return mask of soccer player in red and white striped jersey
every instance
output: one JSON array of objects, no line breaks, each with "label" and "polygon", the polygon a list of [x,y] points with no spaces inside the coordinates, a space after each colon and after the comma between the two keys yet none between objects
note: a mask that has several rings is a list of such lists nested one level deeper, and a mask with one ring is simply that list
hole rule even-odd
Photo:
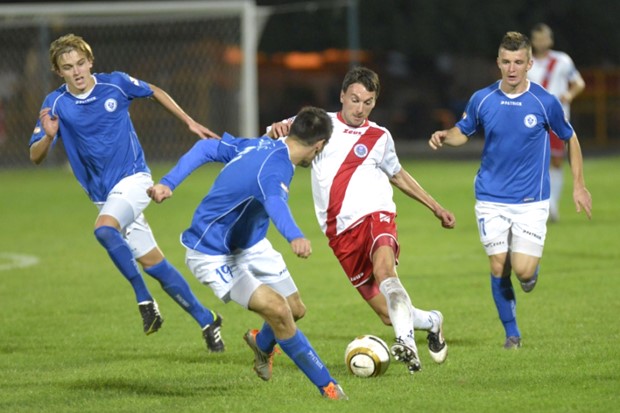
[{"label": "soccer player in red and white striped jersey", "polygon": [[[396,340],[391,349],[395,358],[405,363],[412,374],[421,367],[414,338],[414,328],[428,331],[429,350],[434,362],[442,363],[447,355],[447,347],[443,334],[443,315],[438,311],[424,311],[414,307],[396,272],[400,248],[397,237],[396,214],[392,185],[431,210],[444,228],[454,228],[455,216],[439,204],[401,165],[395,150],[394,140],[387,129],[369,120],[369,115],[375,106],[380,90],[379,78],[375,72],[365,67],[355,67],[348,72],[343,81],[340,97],[342,108],[339,112],[330,113],[334,127],[330,142],[314,160],[312,166],[312,188],[316,214],[320,225],[329,240],[329,244],[352,284],[385,324],[393,326]],[[273,137],[287,136],[290,119],[272,125],[268,132]]]},{"label": "soccer player in red and white striped jersey", "polygon": [[[528,73],[528,79],[541,85],[560,100],[566,116],[570,120],[570,105],[574,98],[580,94],[585,88],[585,82],[568,54],[553,49],[553,33],[550,27],[543,23],[538,23],[531,29],[531,37],[533,56],[533,64]],[[565,145],[552,130],[550,136],[551,150],[550,181],[551,187],[550,210],[549,218],[551,222],[559,221],[559,208],[560,196],[563,184],[563,176],[562,167],[565,156]]]}]

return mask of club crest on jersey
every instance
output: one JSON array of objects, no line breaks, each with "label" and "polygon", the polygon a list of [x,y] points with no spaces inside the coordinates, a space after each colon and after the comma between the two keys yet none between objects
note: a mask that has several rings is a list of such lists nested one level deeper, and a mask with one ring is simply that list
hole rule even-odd
[{"label": "club crest on jersey", "polygon": [[104,106],[107,112],[113,112],[116,110],[117,106],[117,102],[115,99],[111,98],[105,101]]},{"label": "club crest on jersey", "polygon": [[366,157],[368,154],[368,148],[363,144],[358,144],[354,146],[354,152],[357,157],[362,158]]},{"label": "club crest on jersey", "polygon": [[533,128],[536,124],[536,116],[532,114],[529,114],[525,116],[524,121],[525,126],[529,128]]}]

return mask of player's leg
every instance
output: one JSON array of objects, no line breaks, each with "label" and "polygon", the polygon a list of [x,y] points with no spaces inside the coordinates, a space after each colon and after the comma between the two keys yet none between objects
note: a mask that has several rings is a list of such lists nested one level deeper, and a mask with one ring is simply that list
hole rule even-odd
[{"label": "player's leg", "polygon": [[206,307],[201,303],[192,291],[188,283],[181,273],[166,259],[157,245],[152,232],[143,214],[142,214],[126,229],[126,236],[129,244],[145,272],[158,281],[165,292],[199,324],[208,350],[212,352],[221,352],[225,350],[225,345],[221,335],[222,317]]},{"label": "player's leg", "polygon": [[[392,324],[387,307],[387,302],[385,296],[380,291],[378,286],[372,277],[369,281],[357,287],[357,289],[360,294],[385,325],[391,326]],[[435,310],[428,311],[413,307],[414,321],[414,330],[420,330],[435,333],[439,333],[440,327],[440,312]]]},{"label": "player's leg", "polygon": [[120,225],[116,219],[109,215],[104,214],[99,216],[96,222],[94,234],[97,239],[106,250],[111,259],[120,272],[130,283],[134,291],[143,323],[143,331],[148,335],[155,332],[160,328],[164,321],[160,313],[156,302],[153,298],[148,289],[129,246],[119,229]]},{"label": "player's leg", "polygon": [[254,291],[248,302],[248,308],[262,316],[273,330],[278,344],[285,354],[289,356],[297,366],[319,390],[326,397],[332,399],[346,399],[346,396],[306,337],[296,325],[286,298],[271,288],[263,284]]},{"label": "player's leg", "polygon": [[515,348],[520,346],[520,332],[518,328],[516,317],[516,298],[510,277],[511,270],[508,252],[511,223],[509,211],[503,206],[487,202],[477,201],[475,208],[480,240],[487,254],[490,266],[491,293],[501,322],[504,328],[506,340],[504,344],[504,348]]},{"label": "player's leg", "polygon": [[149,174],[137,174],[123,179],[115,185],[105,203],[97,203],[99,214],[95,223],[95,236],[108,253],[110,257],[119,270],[131,284],[134,290],[138,303],[145,302],[152,302],[153,298],[147,288],[130,247],[121,231],[128,226],[150,202],[149,198],[137,193],[141,189],[135,189],[152,183]]},{"label": "player's leg", "polygon": [[373,275],[379,286],[379,290],[385,298],[388,312],[396,338],[394,343],[391,347],[391,352],[396,359],[405,363],[411,373],[420,370],[421,366],[415,341],[413,327],[414,323],[413,306],[407,292],[398,278],[395,269],[394,245],[388,244],[393,238],[385,236],[378,239],[380,243],[372,254],[373,270]]},{"label": "player's leg", "polygon": [[518,327],[516,317],[516,297],[511,280],[511,274],[509,257],[507,252],[490,255],[489,260],[491,271],[491,290],[493,298],[498,314],[500,320],[504,328],[506,340],[503,346],[507,349],[520,347],[520,342],[521,334]]},{"label": "player's leg", "polygon": [[[300,369],[317,387],[322,394],[329,398],[343,399],[347,397],[338,384],[333,378],[326,367],[301,331],[296,326],[291,309],[285,297],[271,287],[264,284],[256,278],[244,261],[238,256],[229,256],[227,262],[218,262],[219,257],[210,257],[189,249],[186,258],[188,265],[194,274],[201,282],[210,286],[218,297],[226,302],[231,300],[260,315],[271,327],[278,343],[284,352],[291,358]],[[271,377],[271,356],[257,348],[254,336],[247,333],[244,338],[255,354],[255,369],[258,375],[266,381]],[[264,376],[264,371],[256,367],[262,367],[258,361],[268,366],[268,370]],[[261,248],[269,249],[271,244],[263,244],[258,246],[254,252]],[[289,283],[288,288],[296,288],[293,283]],[[281,274],[276,274],[271,277],[281,277]],[[289,278],[285,276],[282,280]]]},{"label": "player's leg", "polygon": [[[273,248],[271,244],[267,239],[264,239],[252,247],[236,255],[235,260],[238,265],[245,265],[254,277],[264,284],[269,286],[286,298],[295,322],[305,316],[306,308],[302,301],[297,288],[289,272],[281,254]],[[260,351],[264,354],[273,355],[274,350],[277,343],[273,329],[266,321],[260,330],[250,330],[246,336],[246,341],[253,340]]]},{"label": "player's leg", "polygon": [[559,206],[563,184],[563,167],[565,152],[565,143],[557,137],[552,131],[550,135],[551,157],[549,173],[550,173],[550,209],[549,220],[552,222],[557,222],[560,218]]},{"label": "player's leg", "polygon": [[550,205],[545,201],[535,203],[523,205],[516,208],[513,220],[513,233],[510,246],[511,254],[510,259],[514,273],[520,282],[522,290],[531,293],[538,281],[540,265],[540,261],[543,252],[547,229],[547,223]]},{"label": "player's leg", "polygon": [[151,186],[153,182],[150,175],[142,173],[134,175],[124,179],[116,185],[109,200],[118,199],[118,203],[125,201],[131,205],[133,213],[131,222],[129,217],[124,217],[120,225],[133,255],[147,273],[158,281],[166,293],[197,321],[201,328],[208,350],[215,352],[224,351],[224,343],[221,338],[220,330],[223,319],[202,305],[191,290],[188,283],[178,270],[166,259],[157,245],[150,227],[144,216],[143,211],[150,204],[150,199],[146,193],[147,188]]}]

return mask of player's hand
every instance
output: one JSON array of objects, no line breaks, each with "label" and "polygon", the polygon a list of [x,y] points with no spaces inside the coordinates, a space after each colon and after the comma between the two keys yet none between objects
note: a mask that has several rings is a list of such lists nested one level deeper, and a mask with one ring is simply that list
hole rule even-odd
[{"label": "player's hand", "polygon": [[573,197],[576,208],[577,213],[580,213],[583,209],[588,219],[591,219],[592,213],[592,200],[591,195],[588,190],[584,187],[580,187],[573,190]]},{"label": "player's hand", "polygon": [[445,130],[441,130],[443,131],[437,131],[432,134],[430,139],[429,140],[429,146],[434,150],[436,150],[442,147],[445,140],[447,136],[447,131]]},{"label": "player's hand", "polygon": [[283,137],[288,136],[290,131],[291,123],[285,120],[286,121],[277,122],[272,124],[268,136],[273,139],[277,139]]},{"label": "player's hand", "polygon": [[188,125],[191,132],[197,135],[202,139],[212,138],[221,139],[220,136],[213,132],[208,128],[201,124],[192,120]]},{"label": "player's hand", "polygon": [[293,251],[298,257],[303,258],[307,258],[312,254],[311,242],[304,238],[299,238],[292,240],[290,244]]},{"label": "player's hand", "polygon": [[159,184],[159,183],[152,186],[147,189],[147,195],[157,203],[160,203],[167,199],[171,197],[173,193],[171,189],[167,185]]},{"label": "player's hand", "polygon": [[441,221],[442,227],[448,229],[452,229],[455,227],[456,221],[455,216],[449,211],[442,208],[439,208],[439,209],[435,211],[435,216]]},{"label": "player's hand", "polygon": [[52,117],[51,113],[51,108],[44,108],[39,112],[39,117],[41,125],[47,136],[52,137],[56,136],[59,126],[57,117]]}]

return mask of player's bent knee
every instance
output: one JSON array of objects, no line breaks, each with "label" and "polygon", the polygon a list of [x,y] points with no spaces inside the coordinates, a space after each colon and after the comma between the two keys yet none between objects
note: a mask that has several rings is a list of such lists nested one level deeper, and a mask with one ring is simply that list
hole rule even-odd
[{"label": "player's bent knee", "polygon": [[305,316],[306,312],[306,308],[304,304],[300,303],[301,304],[294,307],[291,307],[292,314],[295,321],[302,319]]},{"label": "player's bent knee", "polygon": [[105,247],[110,248],[120,241],[122,241],[119,231],[116,228],[108,226],[100,226],[94,230],[94,234],[99,243]]},{"label": "player's bent knee", "polygon": [[307,310],[305,304],[301,300],[298,293],[294,293],[286,298],[292,313],[294,320],[299,320],[305,316]]}]

